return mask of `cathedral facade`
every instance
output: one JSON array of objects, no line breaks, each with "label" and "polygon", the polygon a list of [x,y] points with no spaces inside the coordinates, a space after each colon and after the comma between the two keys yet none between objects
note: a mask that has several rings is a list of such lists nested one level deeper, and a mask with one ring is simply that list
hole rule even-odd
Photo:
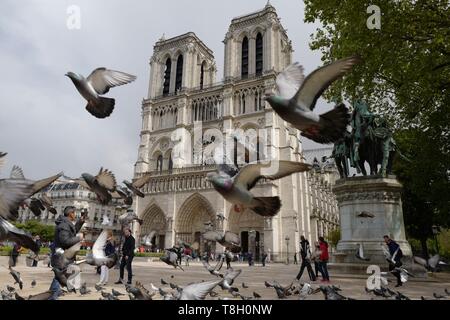
[{"label": "cathedral facade", "polygon": [[[244,136],[244,141],[253,147],[250,153],[231,152],[231,158],[241,163],[257,160],[275,159],[305,162],[299,131],[291,127],[279,117],[264,100],[264,94],[276,92],[275,76],[292,62],[292,45],[274,7],[268,4],[262,10],[233,19],[225,36],[224,79],[216,83],[216,65],[212,51],[192,32],[168,39],[162,38],[154,45],[154,51],[150,61],[150,77],[148,95],[142,104],[142,127],[135,171],[135,178],[150,172],[154,178],[142,189],[146,198],[136,198],[134,209],[144,221],[142,225],[134,224],[134,234],[138,242],[147,234],[154,232],[152,242],[157,249],[169,248],[180,240],[190,243],[200,252],[211,249],[222,253],[223,249],[219,244],[213,248],[207,248],[201,237],[206,222],[211,221],[217,230],[231,231],[241,236],[241,252],[252,252],[256,260],[265,251],[276,261],[285,261],[288,256],[298,251],[300,234],[313,241],[338,226],[337,205],[330,186],[325,183],[323,188],[312,189],[311,181],[319,181],[316,173],[299,173],[275,181],[265,180],[258,183],[251,191],[257,196],[279,196],[282,203],[281,211],[273,218],[265,218],[250,211],[235,212],[232,207],[212,186],[205,178],[208,173],[214,171],[217,154],[217,149],[210,147],[231,133],[236,132]],[[217,219],[218,214],[224,215],[225,219]]]}]

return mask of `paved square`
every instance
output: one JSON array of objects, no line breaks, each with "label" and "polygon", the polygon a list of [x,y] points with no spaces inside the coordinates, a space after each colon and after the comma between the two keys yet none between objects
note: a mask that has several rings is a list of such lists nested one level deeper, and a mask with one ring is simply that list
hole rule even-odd
[{"label": "paved square", "polygon": [[[277,299],[275,289],[264,287],[264,281],[277,281],[283,285],[288,285],[296,275],[299,269],[299,265],[269,264],[264,267],[257,265],[250,267],[246,264],[240,263],[232,263],[233,268],[243,270],[233,285],[239,288],[239,292],[245,296],[251,296],[254,291],[260,294],[266,300]],[[157,288],[161,286],[160,279],[183,286],[189,283],[204,280],[211,280],[215,278],[207,272],[199,262],[192,262],[182,271],[168,266],[161,262],[137,257],[133,263],[134,281],[141,281],[147,288],[152,282]],[[25,266],[25,257],[21,256],[15,270],[20,272],[24,282],[24,290],[19,290],[18,285],[15,286],[21,296],[27,297],[31,294],[36,294],[48,290],[53,277],[53,271],[41,262],[34,268]],[[422,296],[432,299],[433,293],[444,294],[444,288],[450,289],[450,273],[436,273],[426,278],[415,278],[409,281],[398,290],[412,299],[418,299]],[[367,275],[334,274],[331,266],[330,271],[331,284],[341,287],[343,295],[357,299],[372,299],[374,295],[369,295],[364,291]],[[93,287],[99,280],[99,275],[96,275],[94,266],[82,265],[82,281],[87,283],[87,287],[92,290],[91,294],[83,296],[79,294],[68,294],[62,297],[61,300],[97,300],[102,296]],[[12,285],[14,281],[7,269],[8,257],[0,257],[0,288],[5,290],[7,284]],[[111,268],[109,283],[104,290],[110,292],[112,288],[126,293],[124,286],[112,284],[118,279],[119,270]],[[219,293],[221,297],[233,298],[229,293],[216,286],[215,291]],[[308,300],[324,300],[323,294],[319,294],[308,296]],[[36,288],[31,288],[31,280],[37,280]],[[308,281],[306,269],[301,281]],[[391,289],[398,289],[393,287],[395,280],[389,284]],[[250,288],[242,288],[242,281]],[[318,286],[322,283],[318,281],[311,286]],[[292,296],[287,299],[298,299],[298,296]],[[170,290],[170,286],[165,285],[164,290]],[[125,300],[129,299],[127,295],[120,298]],[[159,295],[155,295],[155,300],[160,299]],[[225,271],[225,264],[221,271]],[[212,299],[209,295],[207,299]]]}]

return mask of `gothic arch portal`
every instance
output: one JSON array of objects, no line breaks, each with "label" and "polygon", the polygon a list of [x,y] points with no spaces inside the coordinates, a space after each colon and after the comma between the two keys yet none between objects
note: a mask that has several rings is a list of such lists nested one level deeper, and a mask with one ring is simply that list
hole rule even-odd
[{"label": "gothic arch portal", "polygon": [[211,250],[211,248],[206,248],[201,238],[201,233],[205,232],[205,222],[210,221],[216,226],[216,218],[215,212],[210,202],[203,196],[198,193],[195,193],[185,200],[185,201],[180,208],[176,216],[175,223],[176,242],[179,240],[192,244],[195,249],[200,249],[200,253],[206,250]]},{"label": "gothic arch portal", "polygon": [[144,211],[142,215],[143,222],[140,228],[140,242],[142,243],[143,237],[152,233],[154,234],[151,240],[153,247],[152,249],[164,249],[165,243],[165,235],[167,227],[165,214],[161,208],[155,203],[151,203]]}]

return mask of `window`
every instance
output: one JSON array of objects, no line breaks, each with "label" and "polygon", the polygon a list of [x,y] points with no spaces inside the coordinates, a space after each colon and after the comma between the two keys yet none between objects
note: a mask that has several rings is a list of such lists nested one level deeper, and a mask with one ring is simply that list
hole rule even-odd
[{"label": "window", "polygon": [[169,156],[168,168],[169,172],[172,172],[173,167],[173,163],[171,153]]},{"label": "window", "polygon": [[178,90],[180,90],[182,86],[183,65],[183,55],[179,55],[178,59],[177,60],[176,73],[176,77],[175,92]]},{"label": "window", "polygon": [[169,57],[166,61],[166,67],[164,75],[163,94],[163,95],[167,95],[169,93],[170,85],[171,66],[171,60]]},{"label": "window", "polygon": [[242,42],[242,53],[241,76],[244,78],[248,76],[248,71],[249,51],[248,38],[246,37],[245,36]]},{"label": "window", "polygon": [[258,33],[256,39],[256,60],[255,58],[256,64],[256,75],[261,75],[263,71],[263,39],[261,33]]},{"label": "window", "polygon": [[162,172],[163,160],[163,156],[161,155],[159,155],[157,159],[157,169],[156,167],[157,171],[158,171]]},{"label": "window", "polygon": [[203,62],[201,66],[200,79],[200,89],[203,89],[204,81],[204,74],[205,66],[205,62]]}]

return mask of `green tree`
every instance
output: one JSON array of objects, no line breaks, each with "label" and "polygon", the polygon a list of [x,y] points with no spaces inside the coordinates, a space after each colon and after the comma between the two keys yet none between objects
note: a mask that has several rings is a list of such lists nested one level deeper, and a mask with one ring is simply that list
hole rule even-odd
[{"label": "green tree", "polygon": [[[373,1],[353,0],[305,0],[305,22],[319,21],[322,25],[311,38],[310,49],[322,51],[322,60],[326,63],[358,53],[364,59],[345,79],[335,82],[324,96],[329,100],[340,98],[350,101],[358,97],[368,101],[373,111],[386,118],[394,131],[394,136],[401,151],[411,159],[412,163],[402,162],[397,159],[394,166],[394,171],[404,186],[403,206],[405,217],[405,224],[409,235],[420,240],[425,254],[427,253],[426,240],[432,236],[431,225],[436,224],[447,228],[450,223],[449,206],[450,183],[450,93],[450,5],[448,0],[402,0],[398,1],[386,0]],[[371,14],[367,12],[367,7],[372,4],[377,5],[381,13],[381,28],[369,30],[366,23]]]},{"label": "green tree", "polygon": [[40,236],[41,241],[53,241],[54,238],[55,228],[56,227],[43,224],[36,220],[29,220],[24,223],[15,223],[16,227],[25,230],[33,235],[33,236],[38,235]]}]

